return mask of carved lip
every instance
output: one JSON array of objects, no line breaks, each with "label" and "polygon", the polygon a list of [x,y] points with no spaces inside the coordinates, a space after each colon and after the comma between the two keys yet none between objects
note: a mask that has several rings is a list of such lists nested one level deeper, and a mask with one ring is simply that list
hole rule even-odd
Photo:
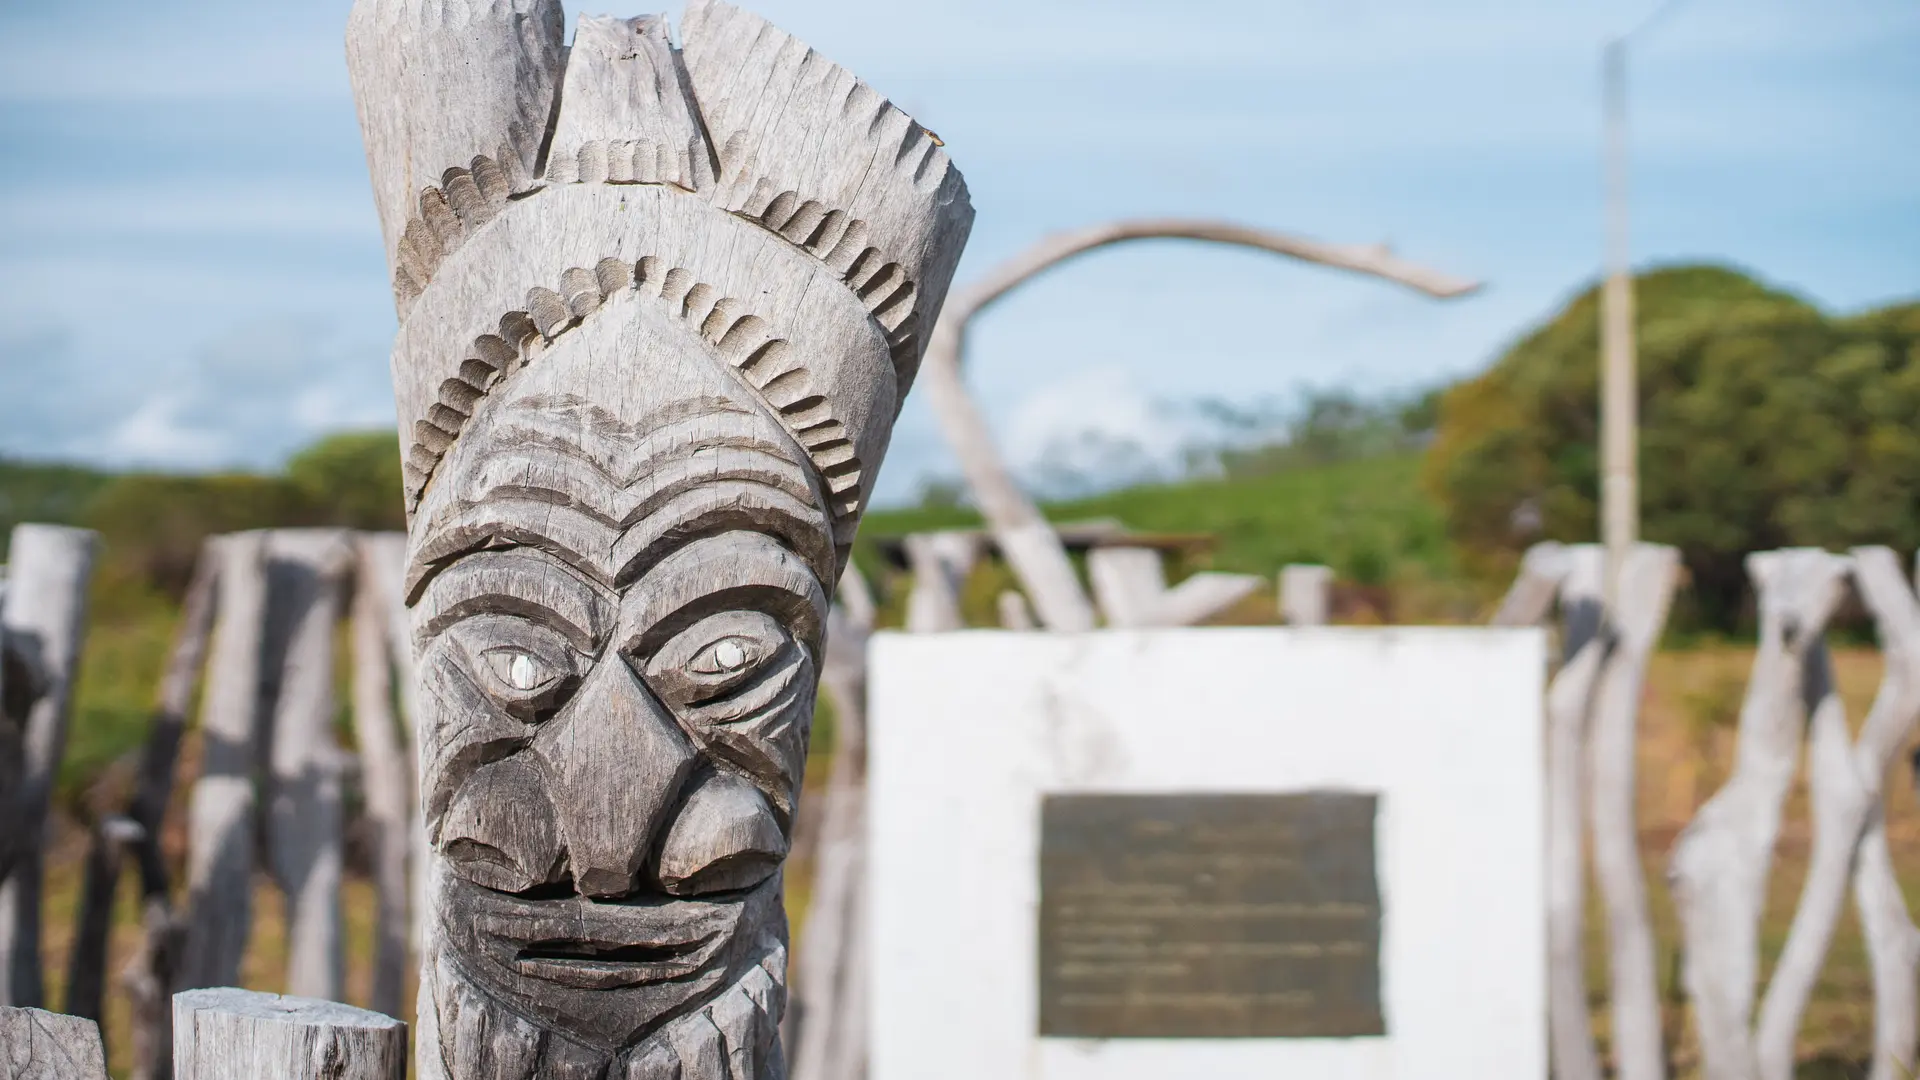
[{"label": "carved lip", "polygon": [[696,976],[710,967],[734,935],[745,903],[739,896],[697,900],[662,898],[623,902],[603,902],[580,898],[528,900],[461,881],[454,887],[467,894],[476,938],[497,965],[524,977],[575,988],[600,990],[660,983]]}]

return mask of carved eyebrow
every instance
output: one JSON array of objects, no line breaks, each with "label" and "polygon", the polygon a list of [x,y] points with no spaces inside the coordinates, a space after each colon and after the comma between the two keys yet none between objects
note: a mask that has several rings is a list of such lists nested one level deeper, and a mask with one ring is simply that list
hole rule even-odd
[{"label": "carved eyebrow", "polygon": [[552,627],[582,652],[594,652],[607,626],[613,602],[556,557],[525,548],[494,551],[484,550],[465,555],[433,578],[417,603],[419,636],[434,635],[457,621],[476,614],[512,614],[526,616]]},{"label": "carved eyebrow", "polygon": [[796,636],[818,658],[828,603],[818,579],[802,558],[767,534],[743,529],[697,539],[668,555],[645,574],[640,585],[627,593],[621,611],[620,649],[648,654],[675,634],[709,615],[743,606],[757,607],[789,622]]}]

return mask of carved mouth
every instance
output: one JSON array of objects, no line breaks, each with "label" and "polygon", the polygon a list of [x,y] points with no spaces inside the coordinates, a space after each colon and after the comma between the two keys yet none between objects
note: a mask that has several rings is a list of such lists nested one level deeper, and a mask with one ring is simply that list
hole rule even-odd
[{"label": "carved mouth", "polygon": [[466,917],[448,928],[452,938],[469,940],[505,974],[542,983],[587,990],[612,990],[675,983],[713,973],[737,925],[746,897],[739,895],[693,901],[659,897],[645,902],[605,902],[574,896],[508,894],[456,880],[448,883]]},{"label": "carved mouth", "polygon": [[641,943],[625,944],[572,940],[550,940],[527,943],[516,952],[511,966],[522,975],[570,986],[594,989],[668,981],[698,972],[702,966],[703,951],[718,935],[710,935],[684,943]]}]

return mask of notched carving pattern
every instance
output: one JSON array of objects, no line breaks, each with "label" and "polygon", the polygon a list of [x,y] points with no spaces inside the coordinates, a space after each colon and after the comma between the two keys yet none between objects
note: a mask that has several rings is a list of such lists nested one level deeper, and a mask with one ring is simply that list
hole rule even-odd
[{"label": "notched carving pattern", "polygon": [[893,365],[902,386],[907,385],[920,352],[917,289],[898,261],[868,243],[869,223],[791,190],[781,190],[770,180],[760,177],[730,211],[780,236],[833,269],[884,331]]},{"label": "notched carving pattern", "polygon": [[832,415],[831,407],[792,346],[759,317],[747,312],[744,300],[720,295],[684,268],[665,266],[661,259],[649,255],[633,263],[608,256],[591,268],[573,268],[562,273],[557,290],[537,286],[528,291],[526,308],[503,314],[495,332],[478,335],[455,377],[443,381],[425,417],[415,423],[403,470],[409,509],[415,508],[435,469],[495,380],[534,356],[622,291],[630,289],[663,302],[773,407],[781,423],[805,450],[828,492],[829,510],[836,523],[852,519],[860,509],[863,468],[846,425]]}]

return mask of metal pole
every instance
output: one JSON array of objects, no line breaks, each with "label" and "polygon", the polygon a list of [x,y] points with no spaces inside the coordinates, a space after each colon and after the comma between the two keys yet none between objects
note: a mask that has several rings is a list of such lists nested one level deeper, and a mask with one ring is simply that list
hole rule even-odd
[{"label": "metal pole", "polygon": [[1605,122],[1606,278],[1601,300],[1601,449],[1602,453],[1601,532],[1606,558],[1604,597],[1609,610],[1617,601],[1620,570],[1628,551],[1638,538],[1639,524],[1637,448],[1637,364],[1634,337],[1633,292],[1628,253],[1627,164],[1625,38],[1608,43],[1604,53],[1603,70]]}]

